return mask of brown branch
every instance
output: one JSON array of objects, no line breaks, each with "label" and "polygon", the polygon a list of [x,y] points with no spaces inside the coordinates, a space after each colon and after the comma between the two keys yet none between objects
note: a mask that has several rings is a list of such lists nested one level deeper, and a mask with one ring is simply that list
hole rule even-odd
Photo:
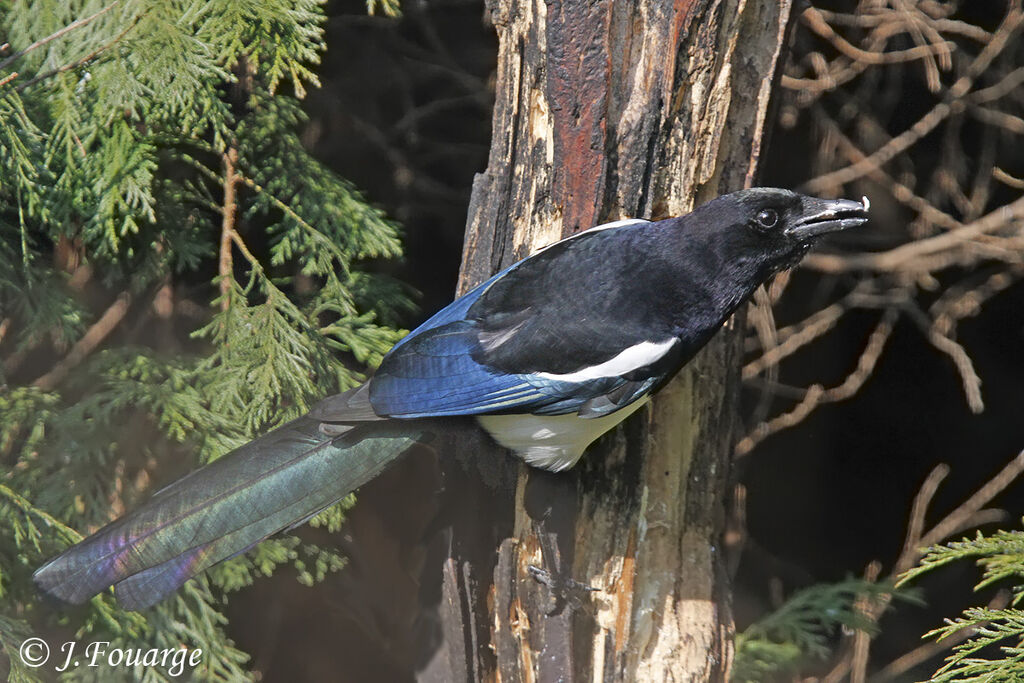
[{"label": "brown branch", "polygon": [[971,101],[978,104],[990,102],[1012,93],[1021,85],[1024,84],[1024,67],[1018,67],[1007,74],[997,83],[986,88],[974,91],[970,96]]},{"label": "brown branch", "polygon": [[1011,187],[1024,190],[1024,180],[1011,175],[999,167],[993,167],[992,174],[993,178]]},{"label": "brown branch", "polygon": [[[1001,470],[989,480],[968,499],[945,517],[928,532],[921,537],[921,546],[928,547],[941,542],[953,534],[963,529],[966,522],[990,503],[993,498],[1004,490],[1024,472],[1024,451],[1022,451]],[[904,571],[910,568],[920,555],[919,549],[914,555],[913,560],[906,563]]]},{"label": "brown branch", "polygon": [[844,168],[821,175],[806,182],[802,188],[805,192],[816,193],[843,185],[866,175],[875,169],[882,166],[911,147],[933,130],[949,116],[953,109],[950,103],[940,102],[904,132],[893,138],[886,144],[860,161]]},{"label": "brown branch", "polygon": [[1024,135],[1024,121],[1021,117],[997,110],[979,106],[973,106],[968,108],[969,113],[980,121],[987,124],[1000,128],[1016,135]]},{"label": "brown branch", "polygon": [[762,355],[747,363],[742,370],[742,379],[748,380],[760,374],[765,370],[774,366],[800,349],[831,330],[842,316],[851,306],[851,295],[820,310],[801,321],[776,332],[774,345],[770,347],[762,346],[764,350]]},{"label": "brown branch", "polygon": [[19,72],[13,72],[0,79],[0,88],[6,85],[12,81],[19,76]]},{"label": "brown branch", "polygon": [[[869,28],[906,21],[892,10],[870,13],[844,14],[821,9],[815,9],[819,14],[831,24]],[[967,22],[945,18],[940,19],[928,18],[927,23],[939,33],[960,35],[985,45],[991,40],[992,34],[985,30]]]},{"label": "brown branch", "polygon": [[909,302],[902,309],[925,335],[929,342],[937,349],[950,357],[960,375],[967,402],[973,413],[981,413],[984,409],[984,403],[981,394],[981,380],[974,368],[970,357],[963,346],[947,335],[942,333],[933,321],[913,303]]},{"label": "brown branch", "polygon": [[[993,192],[994,181],[991,172],[986,173],[984,169],[993,169],[999,150],[999,132],[991,127],[986,127],[982,133],[983,138],[980,147],[980,153],[976,155],[976,167],[978,171],[973,173],[972,187],[969,193],[968,203],[963,212],[964,219],[969,222],[976,220],[983,215]],[[969,173],[964,162],[965,155],[962,145],[949,152],[949,157],[958,160],[963,166],[963,173]]]},{"label": "brown branch", "polygon": [[[852,636],[853,646],[850,652],[850,683],[865,683],[870,656],[871,635],[867,630],[857,629]],[[874,596],[869,597],[861,595],[854,603],[854,608],[860,613],[870,618],[876,606]],[[874,561],[869,564],[864,573],[865,580],[873,583],[877,582],[882,570],[881,562]]]},{"label": "brown branch", "polygon": [[11,55],[2,61],[0,61],[0,69],[7,67],[10,63],[26,54],[55,40],[76,29],[86,25],[112,9],[121,2],[119,0],[115,0],[111,4],[101,9],[90,16],[77,20],[57,31],[31,44],[22,50]]},{"label": "brown branch", "polygon": [[1024,274],[1024,266],[1017,265],[987,276],[979,283],[972,278],[969,285],[950,286],[930,308],[930,313],[933,320],[932,325],[938,332],[947,336],[952,333],[960,320],[979,314],[983,304],[989,299],[1010,287]]},{"label": "brown branch", "polygon": [[923,531],[926,514],[937,489],[949,472],[948,466],[941,464],[934,468],[920,488],[913,505],[903,548],[889,575],[893,577],[899,576],[913,567],[921,557],[923,549],[941,542],[964,528],[969,521],[976,518],[990,502],[1024,472],[1024,451],[1022,451],[974,493],[929,530]]},{"label": "brown branch", "polygon": [[[818,17],[825,23],[815,31],[831,41],[841,56],[829,65],[815,63],[816,53],[809,55],[817,73],[817,78],[802,78],[783,74],[780,84],[785,88],[799,91],[805,106],[825,92],[833,90],[855,78],[876,62],[891,63],[920,59],[924,59],[929,86],[933,92],[939,90],[938,69],[934,61],[935,52],[939,55],[944,69],[948,70],[951,63],[951,44],[942,34],[962,35],[983,44],[991,42],[992,34],[965,22],[946,19],[934,19],[919,11],[915,13],[891,10],[875,11],[870,14],[847,15],[811,7],[807,12],[806,22],[814,29]],[[840,44],[830,39],[828,33],[834,31],[828,24],[854,26],[872,29],[864,41],[864,47],[853,46],[844,40]],[[912,34],[919,46],[909,51],[881,52],[890,37],[906,32]],[[931,42],[924,38],[923,31],[932,36]]]},{"label": "brown branch", "polygon": [[855,394],[871,374],[893,329],[898,314],[896,309],[887,309],[869,337],[855,369],[838,385],[827,389],[818,384],[814,384],[807,389],[802,400],[791,410],[759,424],[746,436],[740,440],[735,449],[735,455],[739,457],[747,454],[759,443],[772,434],[795,425],[802,421],[821,404],[844,400]]},{"label": "brown branch", "polygon": [[[953,229],[959,228],[962,224],[950,215],[938,209],[930,202],[914,193],[910,187],[898,181],[880,167],[873,170],[868,176],[890,190],[895,199],[918,213],[920,217],[938,226]],[[814,112],[825,124],[829,135],[836,141],[837,145],[851,163],[862,161],[868,156],[862,151],[843,133],[838,124],[819,107]],[[864,109],[860,113],[861,125],[871,125],[875,133],[885,136],[885,130]]]},{"label": "brown branch", "polygon": [[[8,376],[16,372],[24,361],[44,340],[44,336],[40,335],[23,343],[20,347],[15,349],[3,362],[4,373]],[[67,282],[67,286],[74,291],[81,292],[92,277],[93,272],[88,263],[81,263],[73,272]]]},{"label": "brown branch", "polygon": [[920,540],[924,532],[928,509],[943,480],[947,477],[951,468],[943,462],[932,469],[919,489],[912,506],[903,548],[900,557],[897,561],[897,565],[909,558],[914,556],[921,544]]},{"label": "brown branch", "polygon": [[939,103],[906,130],[869,155],[861,161],[840,169],[826,173],[808,181],[803,187],[807,192],[818,192],[850,182],[870,173],[874,168],[882,166],[914,145],[946,119],[960,105],[957,101],[968,93],[976,77],[985,70],[1007,45],[1014,34],[1024,21],[1018,2],[1014,2],[1006,17],[989,42],[968,67],[966,73],[951,86],[947,100]]},{"label": "brown branch", "polygon": [[[923,46],[935,43],[945,43],[944,39],[935,29],[930,27],[927,21],[922,21],[923,14],[917,6],[912,13],[905,3],[901,3],[897,10],[904,17],[907,31],[918,46]],[[937,63],[934,54],[926,54],[922,60],[925,71],[926,82],[931,92],[938,92],[941,86],[939,70],[948,70],[952,68],[951,50],[947,49],[938,54],[939,62]],[[931,41],[926,37],[925,32],[931,36]]]},{"label": "brown branch", "polygon": [[[761,286],[756,289],[752,302],[748,307],[747,323],[755,330],[761,348],[769,352],[778,347],[777,329],[769,293],[765,287]],[[766,385],[761,391],[757,403],[752,412],[751,421],[756,424],[764,420],[769,413],[772,400],[772,393]],[[767,380],[771,382],[777,379],[777,365],[767,366],[768,374]]]},{"label": "brown branch", "polygon": [[223,185],[222,228],[219,251],[218,266],[221,310],[226,311],[230,308],[231,285],[233,270],[233,266],[231,246],[235,232],[235,225],[237,209],[236,191],[238,180],[236,169],[238,158],[238,153],[236,148],[232,146],[222,156],[224,170]]},{"label": "brown branch", "polygon": [[53,389],[66,378],[67,374],[97,348],[102,342],[117,326],[123,319],[129,308],[132,296],[127,292],[122,292],[100,317],[72,347],[68,353],[62,360],[55,364],[51,370],[35,380],[32,385],[41,389],[48,391]]},{"label": "brown branch", "polygon": [[828,41],[842,54],[855,61],[870,65],[877,65],[913,61],[939,53],[947,53],[955,47],[954,43],[946,41],[937,44],[919,45],[913,48],[888,52],[867,50],[855,46],[834,31],[818,10],[813,7],[809,7],[803,13],[801,17],[808,26],[817,34]]}]

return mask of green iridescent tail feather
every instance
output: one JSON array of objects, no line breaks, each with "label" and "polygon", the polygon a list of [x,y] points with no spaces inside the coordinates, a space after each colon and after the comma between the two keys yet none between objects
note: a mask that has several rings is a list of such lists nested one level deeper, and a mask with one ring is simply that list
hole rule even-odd
[{"label": "green iridescent tail feather", "polygon": [[377,475],[423,436],[422,429],[414,423],[389,421],[356,428],[338,437],[323,434],[318,420],[304,416],[266,434],[162,489],[141,507],[99,530],[41,567],[33,576],[39,588],[66,602],[81,603],[111,586],[124,609],[136,610],[151,606],[174,592],[189,579],[217,563],[241,553],[273,534],[299,524],[331,505]]}]

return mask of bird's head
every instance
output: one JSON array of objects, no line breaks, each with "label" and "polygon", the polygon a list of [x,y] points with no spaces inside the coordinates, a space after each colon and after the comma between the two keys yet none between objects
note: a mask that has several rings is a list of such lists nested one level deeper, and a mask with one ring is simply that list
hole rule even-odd
[{"label": "bird's head", "polygon": [[858,226],[867,221],[869,202],[865,197],[861,202],[842,199],[820,199],[777,188],[753,188],[724,195],[696,209],[691,215],[706,233],[706,238],[723,260],[741,268],[758,281],[762,281],[773,273],[796,265],[818,239],[824,235]]}]

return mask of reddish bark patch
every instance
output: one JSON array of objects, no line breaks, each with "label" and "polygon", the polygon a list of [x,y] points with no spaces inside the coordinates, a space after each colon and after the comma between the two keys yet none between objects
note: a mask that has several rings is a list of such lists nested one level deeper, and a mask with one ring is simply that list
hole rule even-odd
[{"label": "reddish bark patch", "polygon": [[593,3],[552,3],[548,5],[547,29],[548,61],[547,93],[553,124],[554,157],[558,162],[555,167],[552,187],[554,203],[563,209],[563,234],[567,235],[596,225],[603,200],[606,173],[605,132],[606,96],[609,88],[608,35],[610,0]]}]

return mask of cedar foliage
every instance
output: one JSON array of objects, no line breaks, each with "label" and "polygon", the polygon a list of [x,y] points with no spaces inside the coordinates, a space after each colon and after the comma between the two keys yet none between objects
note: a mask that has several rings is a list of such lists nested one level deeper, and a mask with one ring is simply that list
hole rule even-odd
[{"label": "cedar foliage", "polygon": [[865,607],[888,595],[894,595],[904,601],[921,602],[915,593],[904,591],[894,594],[892,584],[857,578],[847,578],[838,582],[816,584],[796,592],[774,611],[767,614],[736,635],[736,656],[730,680],[734,683],[751,683],[797,677],[801,670],[826,660],[831,656],[838,632],[859,630],[875,636],[878,632],[877,622],[865,615]]},{"label": "cedar foliage", "polygon": [[901,582],[909,582],[925,574],[952,564],[973,561],[983,570],[983,578],[975,587],[976,592],[1011,580],[1012,599],[1008,607],[1002,608],[991,605],[966,608],[960,617],[945,620],[946,624],[927,633],[925,637],[956,642],[944,663],[929,679],[929,683],[953,683],[957,681],[984,681],[994,683],[1024,680],[1024,609],[1019,608],[1024,598],[1024,586],[1020,582],[1024,574],[1024,531],[1016,530],[1006,531],[1000,530],[986,534],[977,531],[976,536],[928,548],[918,565],[901,577]]},{"label": "cedar foliage", "polygon": [[[338,555],[291,537],[276,538],[192,581],[175,597],[139,615],[118,610],[109,595],[96,596],[86,608],[61,612],[41,606],[29,576],[41,563],[150,493],[160,465],[171,462],[178,473],[219,456],[258,433],[298,415],[320,396],[357,384],[362,367],[375,364],[400,335],[389,326],[408,301],[401,286],[360,270],[361,260],[399,256],[397,227],[304,149],[299,136],[305,119],[298,100],[318,81],[314,70],[324,49],[322,0],[38,0],[0,3],[0,99],[0,457],[0,649],[8,656],[12,680],[34,680],[39,671],[22,666],[16,652],[24,636],[59,629],[80,641],[110,641],[110,647],[202,648],[204,655],[196,679],[233,681],[245,676],[246,657],[225,634],[220,597],[287,563],[296,567],[300,581],[313,583],[342,564]],[[157,666],[130,671],[82,667],[64,673],[66,680],[108,680],[120,676],[156,682],[168,674]],[[337,528],[343,506],[336,506],[313,521]]]}]

